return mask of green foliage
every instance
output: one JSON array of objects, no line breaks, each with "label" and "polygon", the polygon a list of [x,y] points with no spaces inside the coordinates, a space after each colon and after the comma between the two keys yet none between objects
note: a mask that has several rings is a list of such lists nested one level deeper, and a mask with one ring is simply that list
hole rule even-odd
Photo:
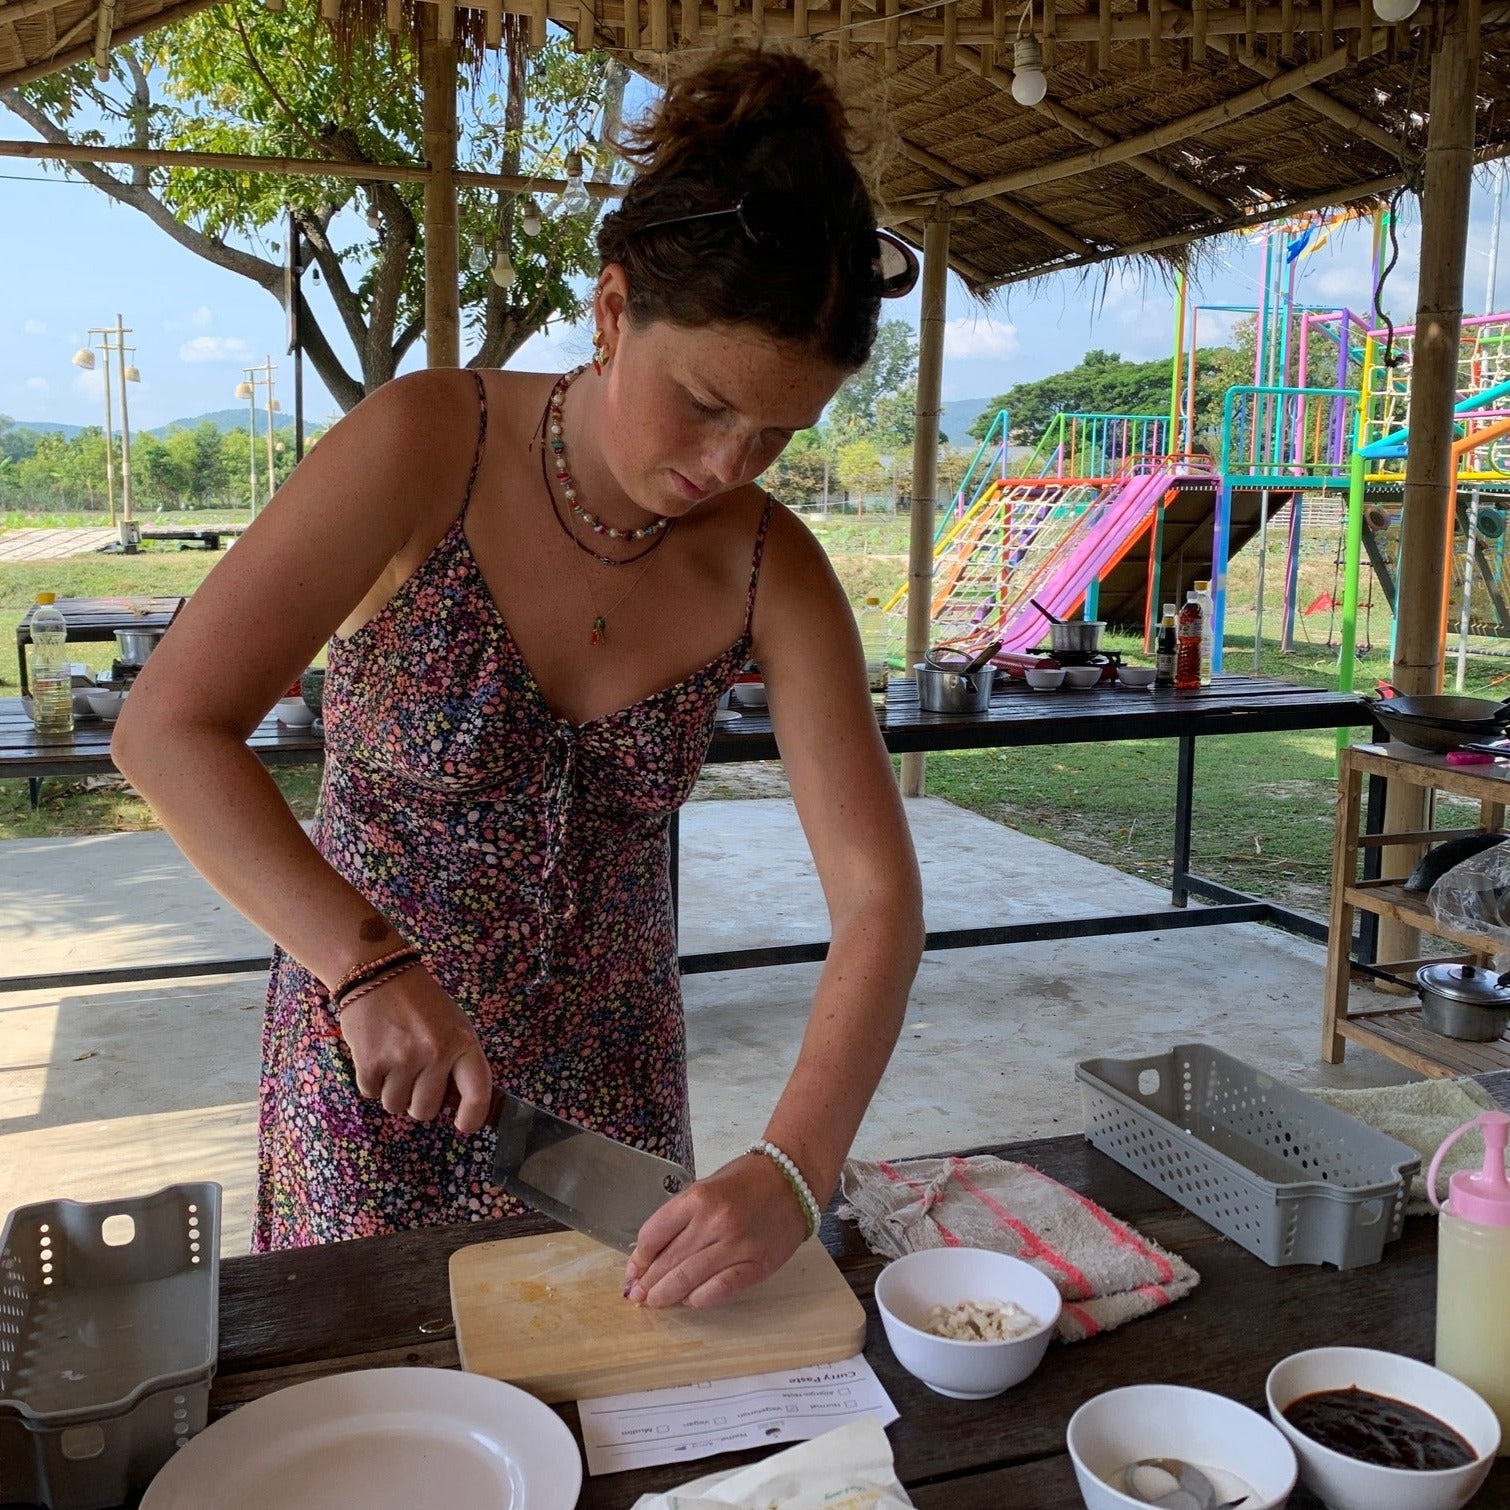
[{"label": "green foliage", "polygon": [[828,408],[827,426],[841,447],[864,434],[875,440],[880,448],[899,449],[912,445],[916,391],[917,351],[915,334],[909,322],[894,320],[881,323],[869,361],[843,383]]},{"label": "green foliage", "polygon": [[1125,362],[1119,354],[1093,349],[1087,352],[1077,367],[1030,382],[1019,383],[994,399],[968,432],[978,440],[983,438],[998,409],[1009,409],[1013,443],[1024,445],[1036,444],[1057,413],[1146,414],[1167,414],[1169,408],[1171,365],[1169,358],[1141,363]]}]

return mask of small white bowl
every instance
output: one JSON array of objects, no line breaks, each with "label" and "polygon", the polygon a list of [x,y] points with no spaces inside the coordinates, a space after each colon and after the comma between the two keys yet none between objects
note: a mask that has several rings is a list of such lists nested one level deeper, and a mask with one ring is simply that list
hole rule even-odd
[{"label": "small white bowl", "polygon": [[1061,686],[1065,678],[1065,669],[1030,668],[1025,670],[1024,675],[1029,685],[1035,690],[1055,690]]},{"label": "small white bowl", "polygon": [[767,696],[764,683],[759,681],[735,682],[732,689],[734,700],[743,706],[751,708],[765,708],[767,704]]},{"label": "small white bowl", "polygon": [[1092,1397],[1075,1412],[1067,1426],[1066,1443],[1086,1510],[1125,1510],[1145,1503],[1115,1487],[1128,1465],[1148,1458],[1177,1458],[1206,1472],[1219,1492],[1219,1501],[1242,1494],[1242,1487],[1227,1488],[1226,1475],[1232,1475],[1255,1496],[1244,1501],[1244,1510],[1270,1510],[1284,1504],[1297,1480],[1296,1456],[1278,1430],[1256,1412],[1225,1396],[1183,1386],[1144,1384],[1114,1389]]},{"label": "small white bowl", "polygon": [[301,696],[289,696],[278,699],[274,710],[277,721],[288,728],[307,728],[314,722],[314,712]]},{"label": "small white bowl", "polygon": [[96,716],[107,722],[114,722],[119,715],[123,703],[127,695],[126,690],[92,688],[85,693],[90,711]]},{"label": "small white bowl", "polygon": [[[1303,1351],[1281,1360],[1269,1373],[1265,1389],[1271,1418],[1299,1456],[1302,1481],[1333,1510],[1458,1510],[1473,1497],[1493,1466],[1501,1435],[1497,1417],[1480,1395],[1445,1372],[1403,1355],[1363,1348],[1333,1347]],[[1477,1455],[1472,1463],[1457,1468],[1431,1471],[1390,1468],[1369,1464],[1327,1448],[1293,1427],[1282,1412],[1303,1395],[1352,1386],[1409,1404],[1432,1415],[1462,1436]]]},{"label": "small white bowl", "polygon": [[1126,687],[1137,689],[1149,688],[1154,683],[1156,676],[1156,668],[1128,666],[1124,665],[1118,668],[1118,679]]},{"label": "small white bowl", "polygon": [[[1030,1264],[993,1250],[957,1247],[917,1251],[891,1262],[876,1280],[874,1293],[887,1338],[899,1363],[933,1390],[952,1399],[988,1399],[1023,1381],[1038,1367],[1053,1335],[1063,1302],[1054,1283]],[[1002,1341],[964,1341],[940,1337],[925,1330],[934,1306],[950,1306],[967,1301],[1014,1301],[1041,1323],[1037,1329],[1024,1337]]]},{"label": "small white bowl", "polygon": [[1083,690],[1096,686],[1102,679],[1103,668],[1098,665],[1067,667],[1063,669],[1064,683],[1073,688]]}]

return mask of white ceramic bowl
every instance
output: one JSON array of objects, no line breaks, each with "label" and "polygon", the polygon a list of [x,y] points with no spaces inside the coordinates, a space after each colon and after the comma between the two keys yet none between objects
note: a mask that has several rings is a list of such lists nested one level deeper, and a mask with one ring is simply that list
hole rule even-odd
[{"label": "white ceramic bowl", "polygon": [[[1023,1381],[1037,1368],[1053,1336],[1063,1301],[1052,1281],[1031,1265],[1008,1255],[984,1249],[959,1247],[922,1250],[890,1262],[876,1281],[874,1293],[887,1337],[897,1361],[936,1392],[957,1399],[987,1399]],[[992,1300],[1016,1302],[1041,1323],[1037,1330],[1021,1338],[1005,1341],[964,1341],[939,1337],[925,1330],[933,1306]]]},{"label": "white ceramic bowl", "polygon": [[278,722],[289,728],[308,728],[314,721],[314,713],[301,695],[280,698],[275,706],[274,712]]},{"label": "white ceramic bowl", "polygon": [[1029,685],[1035,690],[1055,690],[1061,686],[1065,678],[1065,669],[1030,668],[1025,670],[1024,675]]},{"label": "white ceramic bowl", "polygon": [[[1304,1351],[1285,1358],[1269,1372],[1266,1388],[1270,1416],[1299,1456],[1302,1481],[1333,1510],[1457,1510],[1472,1498],[1492,1468],[1502,1435],[1495,1414],[1478,1393],[1436,1368],[1405,1356],[1372,1349],[1331,1347]],[[1459,1432],[1477,1454],[1473,1463],[1454,1469],[1422,1471],[1374,1466],[1327,1448],[1300,1432],[1284,1418],[1283,1410],[1307,1394],[1353,1386],[1416,1406]]]},{"label": "white ceramic bowl", "polygon": [[1096,686],[1102,679],[1103,669],[1100,665],[1067,667],[1063,669],[1064,683],[1073,688],[1083,690]]},{"label": "white ceramic bowl", "polygon": [[1156,668],[1128,666],[1123,665],[1118,670],[1118,678],[1126,687],[1138,689],[1150,687],[1154,682],[1156,675]]},{"label": "white ceramic bowl", "polygon": [[768,705],[766,691],[763,681],[735,682],[732,688],[734,701],[745,707],[756,708],[764,708]]},{"label": "white ceramic bowl", "polygon": [[1122,1510],[1144,1504],[1115,1486],[1127,1466],[1147,1458],[1177,1458],[1207,1472],[1223,1500],[1243,1493],[1241,1486],[1228,1489],[1224,1476],[1231,1474],[1256,1497],[1244,1501],[1244,1510],[1270,1510],[1284,1504],[1296,1482],[1296,1457],[1281,1433],[1258,1413],[1225,1396],[1183,1386],[1148,1384],[1118,1388],[1092,1397],[1073,1414],[1065,1439],[1086,1510]]},{"label": "white ceramic bowl", "polygon": [[90,711],[96,716],[108,722],[113,722],[119,715],[127,691],[114,689],[89,689],[86,694]]}]

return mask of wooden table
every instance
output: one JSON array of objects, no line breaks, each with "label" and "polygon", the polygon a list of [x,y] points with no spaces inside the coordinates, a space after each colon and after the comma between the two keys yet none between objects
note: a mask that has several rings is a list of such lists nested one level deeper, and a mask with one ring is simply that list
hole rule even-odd
[{"label": "wooden table", "polygon": [[[1372,726],[1368,702],[1356,695],[1258,677],[1232,675],[1193,691],[1123,689],[1110,686],[1039,694],[1020,682],[999,682],[985,713],[947,716],[922,710],[913,681],[893,680],[879,727],[892,754],[1038,746],[1085,746],[1084,763],[1092,766],[1098,744],[1162,738],[1176,743],[1176,778],[1172,822],[1170,906],[1147,912],[1050,917],[1028,923],[935,931],[927,935],[927,949],[938,949],[1149,932],[1247,922],[1269,923],[1317,942],[1327,941],[1327,922],[1192,873],[1190,864],[1197,741],[1216,736]],[[742,710],[740,719],[717,728],[707,757],[710,764],[778,758],[779,753],[769,714]],[[683,974],[819,960],[827,954],[826,940],[805,944],[681,955]],[[1213,905],[1187,909],[1191,896]],[[673,889],[677,872],[673,850]]]},{"label": "wooden table", "polygon": [[[1068,1417],[1090,1396],[1121,1385],[1159,1380],[1218,1391],[1264,1412],[1264,1381],[1272,1365],[1291,1352],[1322,1345],[1370,1345],[1430,1360],[1435,1300],[1435,1221],[1413,1217],[1379,1264],[1342,1273],[1328,1267],[1269,1268],[1076,1137],[1058,1137],[987,1150],[1032,1165],[1090,1197],[1191,1262],[1202,1276],[1196,1292],[1171,1308],[1088,1342],[1052,1346],[1037,1374],[1007,1395],[983,1402],[953,1402],[930,1391],[895,1363],[875,1309],[871,1289],[883,1263],[866,1250],[853,1226],[827,1217],[822,1236],[868,1313],[867,1357],[902,1415],[888,1430],[900,1478],[922,1510],[1070,1510],[1081,1505],[1063,1440]],[[221,1269],[220,1364],[212,1395],[212,1414],[288,1384],[349,1369],[387,1365],[458,1366],[454,1342],[421,1330],[450,1320],[446,1264],[452,1251],[467,1244],[552,1228],[543,1218],[408,1233],[292,1252],[228,1259]],[[760,1456],[750,1453],[584,1480],[583,1510],[622,1510],[643,1493]],[[1510,1504],[1510,1462],[1500,1461],[1476,1504]],[[1295,1510],[1319,1504],[1302,1490],[1290,1500]],[[564,1404],[558,1413],[578,1433],[576,1407]]]},{"label": "wooden table", "polygon": [[[1164,739],[1176,741],[1177,755],[1169,906],[1145,912],[1047,918],[1027,923],[933,931],[926,940],[929,949],[960,948],[1251,922],[1268,923],[1325,943],[1326,922],[1194,874],[1190,869],[1196,741],[1213,736],[1370,726],[1367,702],[1352,694],[1246,676],[1225,676],[1199,691],[1129,691],[1108,687],[1037,694],[1021,683],[1005,683],[979,715],[941,715],[921,710],[913,682],[894,679],[879,727],[892,754],[1047,745],[1095,746],[1119,740]],[[18,699],[0,699],[0,777],[84,776],[111,772],[108,725],[81,723],[70,741],[39,739]],[[240,960],[0,979],[0,991],[75,986],[267,968],[266,961]],[[716,728],[708,753],[708,765],[780,758],[769,714],[744,711],[740,719]],[[681,955],[684,974],[822,960],[828,941]],[[314,730],[286,730],[268,720],[254,733],[249,746],[273,767],[322,760],[323,740]],[[677,825],[672,819],[672,883],[677,891]],[[1193,896],[1212,905],[1191,909],[1185,903]]]},{"label": "wooden table", "polygon": [[[180,601],[178,596],[155,596],[149,597],[81,598],[58,598],[54,604],[63,614],[68,627],[68,640],[77,643],[113,642],[117,629],[166,629]],[[29,676],[26,649],[31,643],[31,618],[36,609],[33,605],[15,629],[20,691],[23,696],[28,694]]]}]

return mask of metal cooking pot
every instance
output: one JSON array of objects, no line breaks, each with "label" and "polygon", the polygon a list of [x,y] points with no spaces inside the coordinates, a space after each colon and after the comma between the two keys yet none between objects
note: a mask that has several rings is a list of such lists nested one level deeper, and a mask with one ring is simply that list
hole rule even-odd
[{"label": "metal cooking pot", "polygon": [[1051,651],[1056,653],[1092,655],[1099,652],[1101,635],[1105,625],[1103,621],[1053,623],[1049,625]]},{"label": "metal cooking pot", "polygon": [[970,674],[940,670],[921,661],[913,666],[921,706],[926,711],[949,714],[982,713],[988,707],[995,674],[995,666],[987,665]]},{"label": "metal cooking pot", "polygon": [[1510,977],[1482,967],[1444,962],[1420,966],[1415,975],[1422,1002],[1422,1022],[1430,1030],[1454,1039],[1481,1042],[1498,1040],[1510,1024],[1510,991],[1505,984]]},{"label": "metal cooking pot", "polygon": [[119,651],[119,659],[127,665],[140,667],[144,665],[150,653],[162,639],[167,630],[160,628],[142,628],[138,629],[118,629],[114,632]]},{"label": "metal cooking pot", "polygon": [[1488,741],[1498,737],[1510,722],[1510,706],[1486,700],[1460,697],[1395,697],[1370,701],[1371,713],[1394,739],[1417,748],[1441,752],[1454,750],[1471,741]]}]

